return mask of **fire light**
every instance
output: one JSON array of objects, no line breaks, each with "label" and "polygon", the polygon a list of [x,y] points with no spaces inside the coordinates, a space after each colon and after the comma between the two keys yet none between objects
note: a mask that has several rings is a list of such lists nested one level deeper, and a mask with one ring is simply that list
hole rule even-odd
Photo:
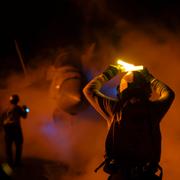
[{"label": "fire light", "polygon": [[136,66],[134,65],[121,60],[122,59],[118,59],[117,62],[118,65],[120,65],[120,69],[124,72],[131,71],[136,71],[144,69],[143,68],[143,66],[142,65]]}]

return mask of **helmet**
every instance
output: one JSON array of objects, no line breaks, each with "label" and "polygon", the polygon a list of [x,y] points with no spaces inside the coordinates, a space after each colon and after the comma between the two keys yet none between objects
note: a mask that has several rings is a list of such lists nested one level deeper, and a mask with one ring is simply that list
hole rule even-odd
[{"label": "helmet", "polygon": [[14,95],[11,95],[9,99],[11,104],[17,104],[19,101],[19,96],[16,94],[12,94]]},{"label": "helmet", "polygon": [[137,71],[129,71],[129,72],[125,74],[122,78],[120,82],[119,88],[118,89],[120,96],[125,96],[130,98],[131,97],[144,97],[148,98],[150,97],[152,92],[151,88],[151,84],[145,78],[143,74]]}]

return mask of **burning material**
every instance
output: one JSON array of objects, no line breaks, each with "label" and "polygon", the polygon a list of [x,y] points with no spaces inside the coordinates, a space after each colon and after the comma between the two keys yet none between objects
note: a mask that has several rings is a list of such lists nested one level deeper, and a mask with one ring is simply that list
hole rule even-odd
[{"label": "burning material", "polygon": [[120,68],[122,72],[132,71],[136,71],[144,69],[143,68],[143,66],[142,65],[136,66],[132,64],[126,62],[119,59],[117,61],[118,66],[119,65],[120,65],[119,69]]}]

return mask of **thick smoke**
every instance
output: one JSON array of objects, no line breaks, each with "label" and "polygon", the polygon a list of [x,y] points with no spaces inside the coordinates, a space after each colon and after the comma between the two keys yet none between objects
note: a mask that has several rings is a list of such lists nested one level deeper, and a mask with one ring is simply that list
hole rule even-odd
[{"label": "thick smoke", "polygon": [[[29,70],[28,76],[20,75],[13,75],[7,79],[8,87],[6,90],[1,93],[1,102],[5,103],[0,105],[2,111],[8,103],[8,99],[11,94],[16,93],[20,95],[20,105],[26,104],[31,109],[27,119],[22,120],[22,124],[24,135],[24,151],[23,155],[25,172],[28,167],[31,172],[33,177],[38,177],[40,175],[52,180],[65,179],[87,179],[87,174],[89,179],[99,179],[104,176],[100,173],[96,175],[93,171],[103,159],[104,151],[104,146],[103,141],[106,130],[106,125],[98,115],[92,108],[89,108],[75,116],[70,115],[63,112],[60,121],[55,123],[52,117],[55,103],[53,99],[51,99],[49,94],[50,82],[46,82],[47,66],[42,64],[38,68],[38,70]],[[26,175],[22,172],[18,172],[15,174],[15,178],[25,178]],[[3,144],[1,142],[1,156],[4,160]],[[43,168],[43,172],[37,170],[34,168]],[[1,135],[2,142],[4,141]]]},{"label": "thick smoke", "polygon": [[[8,97],[10,94],[15,92],[20,94],[22,104],[27,104],[30,108],[29,119],[22,121],[25,140],[24,145],[24,156],[25,158],[29,157],[50,160],[54,162],[63,162],[67,167],[67,168],[62,177],[62,172],[59,174],[54,172],[52,165],[42,165],[46,170],[45,175],[50,179],[78,179],[82,180],[95,179],[105,179],[106,175],[101,169],[97,174],[93,172],[97,165],[103,160],[104,148],[104,141],[107,130],[106,124],[100,116],[90,107],[78,115],[74,116],[69,115],[62,112],[62,119],[68,123],[56,124],[53,122],[52,115],[54,104],[53,100],[49,96],[49,92],[48,85],[43,85],[41,77],[46,74],[47,66],[41,64],[35,72],[35,70],[31,72],[37,79],[41,79],[41,81],[34,83],[27,83],[29,77],[19,76],[13,76],[8,80],[9,88],[2,97],[2,102],[7,103]],[[129,30],[123,37],[121,41],[122,46],[117,56],[123,57],[128,61],[137,65],[142,64],[147,67],[154,76],[166,83],[176,92],[176,98],[167,114],[162,121],[161,125],[163,141],[162,146],[162,156],[161,163],[164,168],[164,179],[178,179],[179,175],[176,162],[180,159],[179,154],[179,133],[180,129],[178,125],[178,120],[179,114],[177,110],[179,106],[178,93],[179,89],[178,82],[179,59],[180,55],[178,50],[180,45],[179,37],[171,33],[163,31],[155,31],[156,36],[149,35],[149,34],[140,30],[132,31]],[[96,62],[106,64],[113,63],[114,59],[110,59],[104,62],[100,59]],[[92,76],[96,75],[99,71],[91,66],[89,66],[89,70],[93,72]],[[108,50],[109,46],[102,46],[103,51]],[[110,86],[111,87],[118,82],[117,78]]]},{"label": "thick smoke", "polygon": [[[83,0],[76,1],[78,7],[82,12],[85,18],[86,22],[83,28],[84,33],[82,38],[84,43],[84,51],[82,54],[82,64],[85,74],[89,79],[101,72],[110,64],[115,63],[117,58],[121,58],[136,65],[145,65],[153,75],[170,86],[176,92],[176,98],[168,112],[161,123],[162,137],[162,154],[161,163],[164,169],[164,180],[170,179],[175,180],[180,178],[180,175],[177,163],[180,159],[179,153],[180,149],[179,136],[180,129],[178,122],[179,113],[178,110],[180,100],[178,93],[180,91],[179,80],[180,37],[178,33],[173,32],[160,25],[150,23],[137,25],[131,22],[127,19],[121,17],[112,11],[108,11],[108,7],[104,0],[96,2],[91,1],[87,4],[83,4]],[[27,120],[22,121],[24,136],[24,157],[25,161],[29,158],[42,161],[41,164],[44,170],[44,176],[51,180],[73,180],[95,180],[106,179],[107,175],[101,170],[97,173],[92,172],[102,162],[104,153],[104,141],[107,131],[106,122],[90,107],[75,116],[70,115],[62,112],[61,120],[64,122],[55,124],[52,118],[52,113],[55,105],[53,100],[49,96],[50,81],[46,81],[46,75],[49,63],[44,65],[44,62],[40,55],[38,59],[39,65],[35,70],[30,68],[28,78],[21,75],[13,75],[7,80],[9,88],[1,93],[1,110],[7,103],[9,95],[15,92],[19,94],[21,99],[21,103],[30,107],[30,112]],[[111,88],[119,82],[119,77],[110,82],[109,88]],[[100,20],[94,24],[96,28],[92,29],[94,19]],[[51,61],[51,57],[48,57],[46,62]],[[37,164],[37,160],[32,162]],[[32,170],[32,174],[36,172]]]}]

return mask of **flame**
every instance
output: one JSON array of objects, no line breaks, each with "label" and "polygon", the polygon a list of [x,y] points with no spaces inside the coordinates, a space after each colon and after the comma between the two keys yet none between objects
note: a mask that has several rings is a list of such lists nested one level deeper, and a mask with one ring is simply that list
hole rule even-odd
[{"label": "flame", "polygon": [[122,71],[126,72],[129,71],[133,71],[142,70],[143,68],[143,66],[142,65],[136,66],[132,64],[126,63],[126,62],[119,59],[117,61],[118,66],[119,65],[121,65],[121,67],[120,67]]}]

